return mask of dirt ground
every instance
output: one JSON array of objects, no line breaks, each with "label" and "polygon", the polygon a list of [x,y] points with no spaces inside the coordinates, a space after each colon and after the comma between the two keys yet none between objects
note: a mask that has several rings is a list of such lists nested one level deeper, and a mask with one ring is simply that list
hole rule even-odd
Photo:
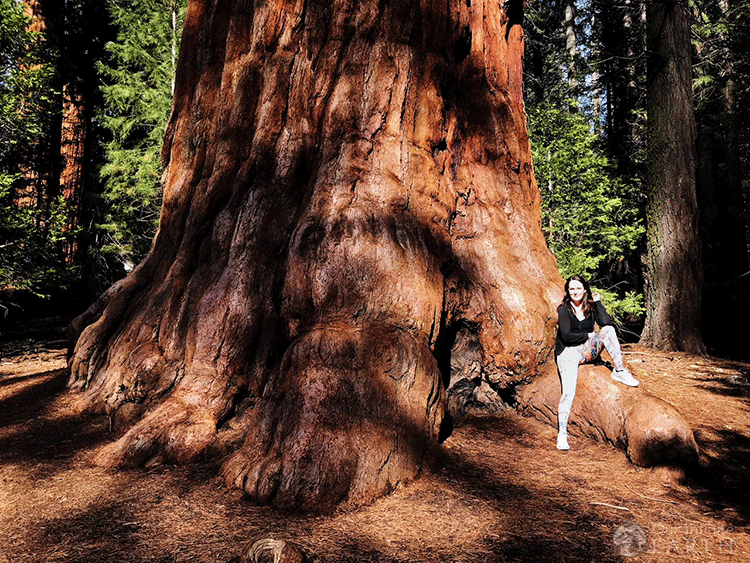
[{"label": "dirt ground", "polygon": [[273,537],[295,541],[319,562],[609,562],[629,560],[613,552],[614,534],[626,521],[636,522],[647,535],[646,551],[631,560],[641,562],[694,561],[750,562],[750,365],[682,354],[664,354],[629,345],[625,355],[646,389],[674,404],[691,423],[703,455],[702,464],[689,470],[687,480],[678,485],[666,470],[636,468],[613,446],[573,436],[568,453],[555,450],[555,429],[512,412],[463,424],[443,445],[443,454],[417,479],[369,507],[328,517],[290,516],[257,506],[219,481],[215,462],[109,473],[91,464],[92,452],[114,438],[104,417],[73,418],[66,406],[65,348],[60,335],[48,334],[45,339],[20,337],[0,344],[0,562],[195,562],[226,563],[259,538]]}]

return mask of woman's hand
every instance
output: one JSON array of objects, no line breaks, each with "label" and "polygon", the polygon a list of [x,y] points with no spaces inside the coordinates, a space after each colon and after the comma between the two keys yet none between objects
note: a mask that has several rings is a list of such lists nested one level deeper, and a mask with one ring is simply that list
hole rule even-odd
[{"label": "woman's hand", "polygon": [[592,293],[593,302],[594,301],[600,301],[601,299],[601,297],[599,293]]}]

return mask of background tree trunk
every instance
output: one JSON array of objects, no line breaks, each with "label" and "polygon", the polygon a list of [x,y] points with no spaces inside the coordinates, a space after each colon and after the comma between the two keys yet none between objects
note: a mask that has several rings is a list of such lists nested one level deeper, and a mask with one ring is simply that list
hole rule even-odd
[{"label": "background tree trunk", "polygon": [[66,204],[68,213],[65,230],[73,234],[65,242],[63,247],[66,263],[71,264],[79,263],[80,240],[76,232],[81,225],[87,161],[86,154],[89,121],[85,96],[80,84],[76,81],[70,81],[62,88],[62,111],[60,153],[61,161],[60,190]]},{"label": "background tree trunk", "polygon": [[23,148],[26,154],[19,166],[25,178],[21,189],[14,195],[17,207],[29,207],[39,210],[39,229],[44,232],[59,196],[64,201],[66,215],[63,228],[66,236],[60,249],[67,265],[85,266],[85,250],[79,229],[84,222],[84,202],[90,190],[90,178],[96,174],[92,157],[91,123],[98,84],[96,62],[100,57],[107,29],[104,6],[81,0],[66,5],[52,0],[24,0],[24,11],[30,18],[29,30],[43,33],[47,43],[55,52],[56,77],[54,97],[58,106],[51,121],[45,124],[46,130],[35,146]]},{"label": "background tree trunk", "polygon": [[[579,76],[580,72],[576,27],[576,8],[574,0],[565,0],[564,5],[564,25],[566,41],[566,49],[568,56],[568,87],[573,97],[577,100],[579,93]],[[570,109],[573,111],[578,111],[578,104],[573,104]]]},{"label": "background tree trunk", "polygon": [[66,205],[66,229],[68,233],[62,249],[68,264],[76,264],[86,269],[90,266],[87,262],[87,238],[85,230],[81,228],[89,218],[87,210],[93,189],[92,179],[99,173],[93,149],[95,141],[92,131],[95,109],[99,104],[99,77],[95,62],[101,60],[105,42],[112,36],[106,4],[89,0],[69,0],[60,15],[59,28],[60,59],[58,69],[61,81],[61,100],[59,192]]},{"label": "background tree trunk", "polygon": [[163,152],[167,167],[160,228],[148,257],[72,324],[71,390],[79,391],[82,407],[107,412],[123,435],[100,454],[102,463],[137,465],[189,460],[210,452],[226,455],[222,475],[257,499],[280,507],[327,511],[339,502],[364,503],[415,475],[442,422],[451,351],[462,349],[455,340],[470,337],[481,361],[481,378],[497,390],[530,380],[550,355],[562,282],[540,229],[540,199],[533,175],[522,100],[522,1],[482,2],[302,0],[247,3],[224,0],[200,0],[190,4],[180,56],[174,105]]},{"label": "background tree trunk", "polygon": [[701,335],[701,300],[702,278],[696,195],[696,132],[693,108],[691,76],[690,37],[686,1],[664,2],[649,2],[647,14],[648,40],[648,199],[647,222],[648,268],[646,300],[647,313],[641,343],[657,348],[700,353],[704,351]]}]

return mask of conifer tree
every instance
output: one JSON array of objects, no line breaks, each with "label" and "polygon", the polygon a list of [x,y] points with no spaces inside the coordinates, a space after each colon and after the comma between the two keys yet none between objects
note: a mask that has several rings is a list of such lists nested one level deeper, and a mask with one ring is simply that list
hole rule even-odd
[{"label": "conifer tree", "polygon": [[654,348],[699,353],[705,352],[701,334],[702,269],[698,231],[698,209],[695,178],[696,162],[695,142],[696,138],[691,74],[690,31],[687,0],[671,3],[649,3],[648,8],[648,153],[649,159],[647,224],[648,228],[648,287],[646,305],[647,313],[641,343]]},{"label": "conifer tree", "polygon": [[106,212],[101,225],[106,235],[106,242],[102,250],[104,254],[115,258],[128,269],[138,262],[147,252],[157,225],[161,203],[161,148],[166,124],[171,108],[176,59],[187,0],[140,0],[133,2],[111,0],[108,4],[113,23],[118,27],[117,39],[107,44],[108,61],[100,63],[99,68],[104,84],[102,88],[105,104],[102,121],[110,136],[105,148],[106,162],[102,169],[104,184],[103,198]]},{"label": "conifer tree", "polygon": [[[596,106],[595,91],[600,85],[594,81],[594,71],[603,69],[601,59],[603,53],[600,6],[594,2],[562,3],[534,0],[528,3],[526,26],[528,41],[525,71],[525,99],[536,175],[542,196],[545,235],[564,277],[579,273],[593,281],[601,293],[609,293],[608,307],[622,318],[626,315],[637,324],[637,318],[642,312],[638,266],[645,238],[642,208],[643,198],[635,177],[627,167],[617,166],[626,157],[607,154],[607,143],[599,125],[601,119],[605,122],[604,134],[611,131],[612,108],[601,117]],[[612,88],[604,72],[605,100],[612,100]]]},{"label": "conifer tree", "polygon": [[[599,137],[591,132],[591,122],[585,114],[548,104],[541,104],[529,109],[529,127],[536,178],[542,195],[543,227],[548,245],[557,258],[560,272],[565,278],[575,274],[594,280],[600,292],[611,286],[619,285],[610,276],[627,255],[631,254],[643,243],[645,232],[639,210],[642,200],[638,192],[618,175],[612,162],[601,150]],[[626,314],[637,315],[642,312],[641,300],[632,287],[626,287],[617,292],[605,292],[610,311],[621,317]]]},{"label": "conifer tree", "polygon": [[52,287],[62,285],[70,272],[63,262],[57,244],[63,235],[63,206],[46,190],[39,187],[45,183],[50,162],[44,159],[53,124],[57,98],[53,87],[54,69],[54,55],[43,33],[34,31],[21,3],[14,0],[0,0],[0,290],[26,290],[39,294],[47,292]]}]

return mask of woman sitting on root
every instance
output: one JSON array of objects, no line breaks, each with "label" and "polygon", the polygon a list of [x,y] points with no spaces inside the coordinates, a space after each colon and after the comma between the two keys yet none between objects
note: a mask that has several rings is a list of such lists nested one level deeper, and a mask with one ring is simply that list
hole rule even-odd
[{"label": "woman sitting on root", "polygon": [[[576,389],[578,373],[578,366],[595,360],[606,347],[615,365],[611,379],[636,388],[640,384],[628,369],[623,366],[622,354],[615,330],[612,325],[613,321],[600,300],[599,293],[592,294],[588,284],[579,276],[572,276],[565,282],[565,296],[562,303],[558,306],[558,328],[556,346],[556,359],[562,386],[562,392],[558,410],[558,430],[557,449],[568,450],[567,427],[570,412]],[[595,324],[601,328],[595,332]]]}]

